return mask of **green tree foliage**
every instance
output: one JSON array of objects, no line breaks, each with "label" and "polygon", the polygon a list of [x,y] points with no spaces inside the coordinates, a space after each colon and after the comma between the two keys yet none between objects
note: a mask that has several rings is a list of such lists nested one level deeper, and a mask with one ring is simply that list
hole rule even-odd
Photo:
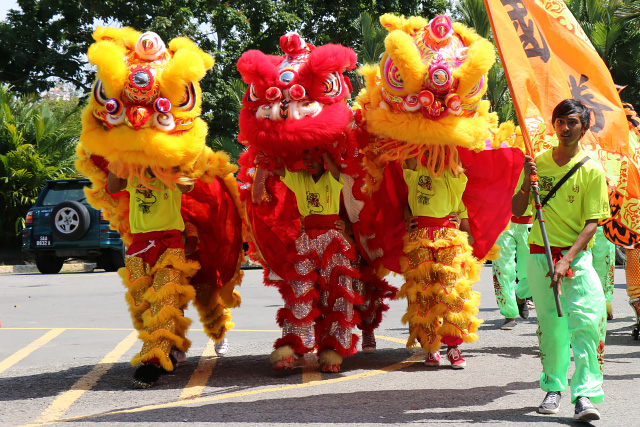
[{"label": "green tree foliage", "polygon": [[336,1],[314,0],[254,0],[228,1],[184,0],[135,1],[105,0],[100,2],[85,0],[73,2],[57,0],[17,0],[22,11],[10,11],[5,23],[0,23],[0,36],[4,42],[0,48],[0,82],[10,83],[22,94],[51,87],[51,76],[73,84],[88,93],[93,77],[84,55],[91,41],[91,33],[96,23],[119,26],[130,26],[141,31],[148,30],[155,31],[166,41],[178,36],[189,36],[203,49],[215,57],[216,65],[203,81],[203,116],[209,125],[209,144],[221,136],[233,141],[237,133],[238,106],[234,79],[239,77],[235,65],[240,55],[248,49],[258,49],[268,53],[279,54],[279,37],[289,31],[297,31],[311,44],[339,43],[355,48],[362,43],[359,15],[365,10],[375,18],[387,12],[409,15],[431,16],[444,12],[449,2],[442,0],[419,1],[415,0],[340,0]]},{"label": "green tree foliage", "polygon": [[74,152],[80,130],[79,108],[69,110],[67,105],[62,106],[55,102],[43,101],[32,95],[18,95],[12,92],[7,84],[0,86],[0,241],[9,246],[16,245],[18,241],[16,236],[22,228],[25,214],[35,201],[46,180],[74,176]]}]

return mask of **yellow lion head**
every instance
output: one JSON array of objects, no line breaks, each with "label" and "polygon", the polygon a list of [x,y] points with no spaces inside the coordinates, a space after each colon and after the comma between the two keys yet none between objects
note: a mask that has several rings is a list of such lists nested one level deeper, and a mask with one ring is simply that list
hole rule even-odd
[{"label": "yellow lion head", "polygon": [[148,32],[143,34],[130,28],[117,29],[100,27],[92,34],[95,41],[90,47],[88,53],[89,62],[97,66],[97,77],[90,102],[83,112],[83,127],[80,140],[84,150],[90,154],[103,157],[111,164],[120,166],[120,172],[124,171],[123,165],[127,165],[129,171],[150,168],[167,170],[190,169],[204,150],[207,131],[206,123],[199,117],[201,110],[201,90],[198,82],[205,76],[206,71],[213,66],[214,59],[186,38],[177,38],[171,41],[168,48],[156,33]]},{"label": "yellow lion head", "polygon": [[439,16],[429,21],[419,17],[406,18],[387,14],[380,17],[380,22],[389,32],[385,40],[385,51],[378,66],[368,65],[359,69],[365,80],[365,89],[357,96],[368,131],[376,136],[402,142],[402,147],[393,155],[397,158],[419,155],[425,152],[428,147],[453,148],[459,146],[476,150],[484,149],[488,143],[493,142],[498,126],[497,114],[489,112],[489,102],[481,99],[487,89],[487,74],[495,60],[494,48],[491,43],[460,23],[454,23],[446,16]]}]

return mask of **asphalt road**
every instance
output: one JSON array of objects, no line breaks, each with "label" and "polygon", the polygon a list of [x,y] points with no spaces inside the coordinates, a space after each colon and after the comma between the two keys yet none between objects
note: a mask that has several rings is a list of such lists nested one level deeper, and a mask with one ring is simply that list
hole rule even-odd
[{"label": "asphalt road", "polygon": [[[345,360],[340,374],[320,374],[314,357],[308,357],[307,366],[287,374],[273,372],[267,359],[279,331],[274,319],[281,302],[276,290],[261,285],[262,270],[247,270],[241,289],[242,306],[232,312],[237,326],[229,334],[231,348],[225,358],[216,358],[192,308],[186,314],[194,320],[188,336],[193,342],[188,361],[149,390],[130,389],[133,369],[128,362],[141,346],[132,330],[119,277],[114,273],[88,273],[0,275],[0,426],[35,425],[172,425],[178,423],[233,426],[260,425],[461,425],[478,424],[506,426],[544,425],[573,425],[573,406],[565,395],[558,415],[538,415],[535,410],[545,394],[537,387],[540,369],[535,331],[535,312],[512,331],[500,331],[502,321],[494,298],[490,266],[485,266],[476,288],[483,293],[479,317],[485,320],[476,343],[461,346],[468,368],[454,372],[446,362],[439,368],[427,368],[421,363],[424,358],[420,351],[410,352],[404,347],[408,329],[400,323],[406,302],[394,301],[377,333],[378,349],[375,354],[359,354]],[[640,388],[640,342],[629,337],[634,318],[626,298],[624,270],[617,268],[613,303],[615,319],[608,324],[605,370],[605,402],[598,406],[603,418],[593,424],[603,426],[640,426],[637,405]],[[403,281],[398,277],[389,279],[398,286]]]}]

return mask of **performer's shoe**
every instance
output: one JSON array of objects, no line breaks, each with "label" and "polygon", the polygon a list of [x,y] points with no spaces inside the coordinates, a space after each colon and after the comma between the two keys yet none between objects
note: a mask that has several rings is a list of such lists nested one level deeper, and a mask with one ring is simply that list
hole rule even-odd
[{"label": "performer's shoe", "polygon": [[516,323],[515,319],[511,318],[505,318],[505,322],[504,323],[501,327],[502,330],[512,330],[515,328],[516,324]]},{"label": "performer's shoe", "polygon": [[270,362],[272,363],[273,369],[277,371],[294,369],[298,367],[298,363],[299,355],[295,353],[293,349],[289,346],[282,346],[273,351],[270,356]]},{"label": "performer's shoe", "polygon": [[424,362],[425,366],[432,367],[438,367],[440,364],[441,357],[440,356],[440,352],[439,350],[434,353],[427,353],[427,356]]},{"label": "performer's shoe", "polygon": [[537,412],[543,414],[554,414],[558,413],[560,404],[561,396],[561,392],[554,392],[552,391],[547,393],[541,404],[539,406]]},{"label": "performer's shoe", "polygon": [[376,342],[375,338],[374,333],[363,333],[362,336],[362,348],[363,352],[368,354],[373,353],[375,352],[376,348]]},{"label": "performer's shoe", "polygon": [[320,366],[321,372],[328,373],[339,373],[343,359],[335,350],[326,349],[320,352],[318,359]]},{"label": "performer's shoe", "polygon": [[448,347],[447,352],[447,357],[453,369],[462,369],[466,366],[466,362],[464,358],[462,358],[460,351],[456,345],[452,347]]},{"label": "performer's shoe", "polygon": [[215,347],[215,349],[217,356],[221,357],[225,356],[229,349],[229,345],[228,341],[226,337],[225,337],[221,340],[216,342]]},{"label": "performer's shoe", "polygon": [[182,363],[186,362],[188,359],[185,352],[179,350],[175,348],[174,347],[170,354],[170,359],[175,367],[177,367]]},{"label": "performer's shoe", "polygon": [[147,389],[152,387],[158,380],[160,376],[166,372],[164,369],[157,365],[149,363],[151,364],[144,364],[140,366],[135,370],[134,377],[132,384],[132,387],[136,389]]},{"label": "performer's shoe", "polygon": [[529,308],[526,300],[523,300],[517,299],[517,303],[519,314],[522,319],[528,319],[529,315]]},{"label": "performer's shoe", "polygon": [[575,406],[574,420],[585,421],[591,421],[600,419],[600,414],[599,412],[587,397],[578,397]]},{"label": "performer's shoe", "polygon": [[528,298],[526,298],[525,303],[529,310],[535,310],[535,305],[532,298],[530,297]]}]

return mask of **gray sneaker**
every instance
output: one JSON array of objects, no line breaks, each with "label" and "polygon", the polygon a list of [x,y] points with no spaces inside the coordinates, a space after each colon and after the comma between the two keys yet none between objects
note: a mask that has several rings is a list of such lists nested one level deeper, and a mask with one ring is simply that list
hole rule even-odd
[{"label": "gray sneaker", "polygon": [[215,349],[217,356],[221,357],[225,356],[229,349],[229,344],[227,339],[226,337],[221,340],[216,342],[215,347]]},{"label": "gray sneaker", "polygon": [[512,330],[515,328],[516,324],[516,323],[515,319],[506,318],[504,323],[501,327],[502,330]]},{"label": "gray sneaker", "polygon": [[575,409],[574,420],[587,421],[600,420],[600,414],[599,412],[587,397],[578,397],[575,405]]},{"label": "gray sneaker", "polygon": [[538,408],[538,413],[545,414],[554,414],[558,413],[561,397],[561,392],[548,392],[542,402]]}]

